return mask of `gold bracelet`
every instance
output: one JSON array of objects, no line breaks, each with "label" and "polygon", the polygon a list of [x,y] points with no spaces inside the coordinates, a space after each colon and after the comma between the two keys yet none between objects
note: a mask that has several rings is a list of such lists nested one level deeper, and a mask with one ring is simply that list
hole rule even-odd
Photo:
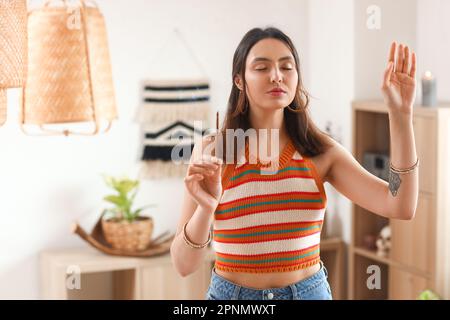
[{"label": "gold bracelet", "polygon": [[396,168],[390,162],[390,167],[391,171],[392,171],[399,174],[405,174],[409,173],[415,169],[415,168],[419,166],[419,159],[418,157],[416,163],[412,166],[408,168],[404,169],[400,169]]},{"label": "gold bracelet", "polygon": [[191,247],[197,249],[203,248],[209,244],[212,240],[211,229],[208,236],[208,239],[205,243],[201,244],[196,244],[189,240],[186,234],[186,227],[188,222],[187,221],[184,225],[183,230],[183,238],[186,244]]}]

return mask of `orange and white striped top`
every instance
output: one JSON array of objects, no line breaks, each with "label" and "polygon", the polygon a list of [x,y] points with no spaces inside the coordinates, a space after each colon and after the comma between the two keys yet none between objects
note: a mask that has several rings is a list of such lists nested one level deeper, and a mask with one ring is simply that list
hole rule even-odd
[{"label": "orange and white striped top", "polygon": [[290,139],[280,155],[277,171],[263,173],[265,165],[248,163],[248,142],[246,146],[246,162],[242,164],[226,164],[222,176],[223,194],[214,214],[212,245],[216,253],[215,268],[223,271],[238,272],[263,273],[290,271],[308,267],[320,262],[320,237],[327,201],[323,183],[312,161],[308,158],[299,154]]}]

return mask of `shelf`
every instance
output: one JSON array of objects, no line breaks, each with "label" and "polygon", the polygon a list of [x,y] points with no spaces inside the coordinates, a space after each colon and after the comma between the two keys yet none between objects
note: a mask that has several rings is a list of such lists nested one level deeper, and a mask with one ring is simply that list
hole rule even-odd
[{"label": "shelf", "polygon": [[[173,300],[182,299],[193,299],[200,300],[204,299],[211,277],[211,273],[215,260],[215,252],[210,245],[206,251],[204,260],[198,270],[186,277],[181,277],[175,269],[172,262],[170,252],[160,255],[147,258],[140,258],[111,256],[89,247],[59,249],[43,251],[40,255],[41,269],[42,299],[148,299],[152,300],[167,299]],[[329,281],[333,291],[333,299],[343,299],[345,294],[344,287],[344,244],[341,238],[328,238],[321,241],[321,257],[329,272]],[[80,288],[74,288],[66,286],[68,277],[79,279]]]},{"label": "shelf", "polygon": [[[359,111],[388,114],[388,109],[382,100],[362,100],[360,101],[353,101],[352,107],[354,111]],[[450,102],[440,102],[438,106],[434,107],[425,107],[420,105],[416,105],[413,107],[414,115],[425,116],[434,116],[438,112],[442,110],[450,110]]]},{"label": "shelf", "polygon": [[356,247],[353,248],[353,249],[355,253],[365,257],[384,264],[390,265],[393,263],[392,260],[389,259],[389,257],[384,257],[377,254],[376,251],[369,250],[364,248]]},{"label": "shelf", "polygon": [[[349,248],[349,290],[348,294],[350,299],[407,299],[416,297],[420,290],[431,289],[444,298],[450,297],[450,261],[447,249],[450,245],[450,202],[447,196],[450,189],[450,171],[448,167],[450,156],[450,149],[448,143],[450,123],[450,102],[440,102],[437,107],[414,106],[412,122],[417,154],[420,160],[419,181],[419,196],[414,219],[407,221],[385,218],[353,203],[352,207],[351,244]],[[389,110],[380,99],[367,101],[353,101],[352,108],[353,157],[363,166],[364,155],[368,152],[391,155],[391,140]],[[369,250],[367,246],[372,245],[373,239],[366,236],[377,236],[385,224],[391,227],[391,248],[388,256],[380,256],[373,250]],[[381,269],[383,290],[368,290],[365,285],[367,278],[367,266],[378,264]]]},{"label": "shelf", "polygon": [[392,259],[388,256],[384,257],[379,255],[374,251],[359,247],[353,247],[354,253],[367,258],[387,265],[392,266],[425,278],[430,279],[431,277],[429,273],[422,271],[418,269],[398,262]]}]

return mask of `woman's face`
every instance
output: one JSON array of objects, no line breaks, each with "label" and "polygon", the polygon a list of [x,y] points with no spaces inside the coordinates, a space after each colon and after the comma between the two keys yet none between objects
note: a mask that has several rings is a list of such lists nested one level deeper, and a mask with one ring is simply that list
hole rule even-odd
[{"label": "woman's face", "polygon": [[[298,83],[298,75],[294,58],[288,46],[281,41],[276,39],[263,39],[256,43],[252,48],[247,56],[245,76],[247,97],[248,97],[251,108],[260,108],[267,111],[272,110],[281,109],[289,105],[294,99]],[[277,88],[284,91],[275,93],[270,91]],[[243,87],[238,83],[238,87]]]}]

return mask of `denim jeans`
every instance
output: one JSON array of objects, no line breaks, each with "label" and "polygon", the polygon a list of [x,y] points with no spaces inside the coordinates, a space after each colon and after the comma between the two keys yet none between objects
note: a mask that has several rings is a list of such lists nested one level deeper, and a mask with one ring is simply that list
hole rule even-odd
[{"label": "denim jeans", "polygon": [[206,300],[332,300],[332,295],[330,286],[328,282],[328,271],[320,260],[321,267],[319,271],[307,278],[282,288],[255,289],[239,285],[228,280],[217,274],[213,268],[211,272],[211,280],[206,295]]}]

